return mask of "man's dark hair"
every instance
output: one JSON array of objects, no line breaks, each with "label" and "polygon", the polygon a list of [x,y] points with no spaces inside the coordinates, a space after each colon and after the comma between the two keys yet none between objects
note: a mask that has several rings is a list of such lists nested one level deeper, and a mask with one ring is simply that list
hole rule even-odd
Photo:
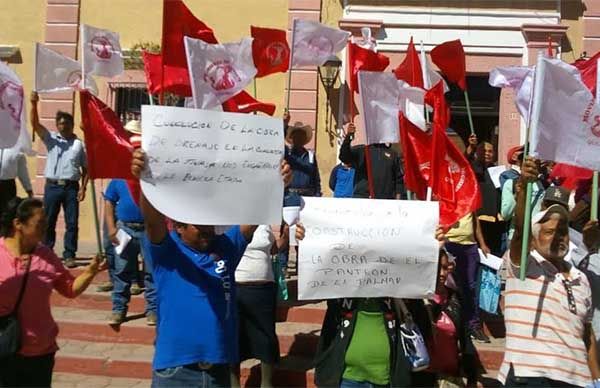
[{"label": "man's dark hair", "polygon": [[11,236],[13,232],[13,220],[17,219],[21,222],[26,222],[32,217],[35,209],[43,208],[43,203],[40,199],[32,198],[22,199],[24,198],[15,197],[8,202],[1,212],[0,219],[0,236],[5,237]]},{"label": "man's dark hair", "polygon": [[73,116],[69,113],[62,111],[58,110],[55,117],[55,119],[57,123],[60,119],[64,119],[67,124],[71,127],[75,126],[74,125],[74,121]]}]

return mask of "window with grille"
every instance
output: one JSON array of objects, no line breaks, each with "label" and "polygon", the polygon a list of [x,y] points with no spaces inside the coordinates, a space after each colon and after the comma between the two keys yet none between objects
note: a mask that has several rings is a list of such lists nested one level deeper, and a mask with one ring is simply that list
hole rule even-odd
[{"label": "window with grille", "polygon": [[[158,104],[158,96],[152,96],[151,102],[145,82],[111,82],[109,85],[109,92],[108,105],[112,107],[123,124],[130,120],[141,118],[141,105]],[[184,98],[177,98],[173,105],[178,106],[184,106]]]}]

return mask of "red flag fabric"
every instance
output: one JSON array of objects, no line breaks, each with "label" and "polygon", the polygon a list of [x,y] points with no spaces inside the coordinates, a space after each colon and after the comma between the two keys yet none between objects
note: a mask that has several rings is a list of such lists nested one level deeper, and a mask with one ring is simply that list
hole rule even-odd
[{"label": "red flag fabric", "polygon": [[446,131],[449,121],[449,117],[444,95],[443,83],[439,82],[426,94],[425,101],[434,107],[434,115],[432,135],[432,146],[430,180],[433,194],[440,201],[440,224],[448,229],[464,216],[477,210],[480,206],[481,200],[479,188],[475,174],[470,164],[463,154],[447,136]]},{"label": "red flag fabric", "polygon": [[404,116],[402,111],[399,115],[400,127],[400,143],[402,151],[404,163],[404,180],[406,188],[415,194],[418,199],[424,200],[426,197],[427,188],[429,184],[430,172],[431,149],[432,141],[431,135],[425,132],[416,126]]},{"label": "red flag fabric", "polygon": [[557,163],[552,170],[550,176],[551,179],[559,181],[560,185],[570,190],[574,190],[578,188],[579,182],[591,179],[593,175],[593,171],[585,168],[570,165],[562,163]]},{"label": "red flag fabric", "polygon": [[132,179],[130,169],[133,147],[129,141],[131,134],[124,129],[122,124],[114,111],[107,106],[99,99],[87,91],[83,89],[80,93],[80,102],[89,175],[93,179],[117,178]]},{"label": "red flag fabric", "polygon": [[229,99],[222,104],[223,110],[227,112],[249,113],[256,112],[261,112],[271,116],[273,115],[276,109],[275,104],[268,103],[264,103],[253,98],[251,95],[244,91],[242,91],[233,97]]},{"label": "red flag fabric", "polygon": [[600,59],[600,51],[591,58],[587,60],[583,59],[575,61],[572,65],[576,67],[580,72],[582,81],[595,97],[597,92],[596,90],[597,84],[597,69],[598,59]]},{"label": "red flag fabric", "polygon": [[388,66],[390,61],[388,57],[384,55],[361,47],[353,43],[349,43],[349,61],[350,63],[349,68],[351,72],[350,75],[349,86],[351,91],[358,92],[358,81],[357,79],[358,71],[362,70],[367,71],[384,71]]},{"label": "red flag fabric", "polygon": [[252,53],[255,66],[257,70],[256,78],[263,77],[275,73],[288,71],[290,62],[290,49],[286,37],[286,31],[275,29],[251,26],[251,35],[254,39],[252,43]]},{"label": "red flag fabric", "polygon": [[407,82],[410,86],[424,88],[423,75],[419,55],[417,52],[413,42],[413,38],[411,37],[407,50],[406,56],[403,62],[393,71],[397,79]]},{"label": "red flag fabric", "polygon": [[183,37],[187,36],[213,44],[218,43],[211,28],[195,17],[182,0],[163,0],[162,52],[164,61],[164,65],[168,65],[187,69],[187,64]]},{"label": "red flag fabric", "polygon": [[[162,66],[162,61],[161,54],[155,54],[144,51],[142,54],[146,79],[147,87],[151,94],[158,94],[163,91],[160,85],[164,85],[164,92],[169,92],[181,96],[187,97],[192,96],[191,86],[188,71],[186,67],[177,67],[168,65]],[[164,67],[164,80],[162,73]]]},{"label": "red flag fabric", "polygon": [[458,85],[462,90],[466,90],[466,66],[464,49],[460,40],[456,40],[443,43],[432,49],[430,54],[432,60],[439,68],[449,81]]}]

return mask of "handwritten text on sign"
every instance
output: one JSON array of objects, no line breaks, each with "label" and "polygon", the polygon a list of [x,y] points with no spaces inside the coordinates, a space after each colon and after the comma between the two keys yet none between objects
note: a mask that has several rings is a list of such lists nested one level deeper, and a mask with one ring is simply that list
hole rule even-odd
[{"label": "handwritten text on sign", "polygon": [[280,164],[283,157],[283,127],[282,120],[262,116],[162,106],[142,106],[142,147],[147,152],[149,169],[142,182],[142,189],[149,201],[160,211],[172,219],[185,223],[209,225],[254,224],[269,224],[280,223],[283,191],[283,185],[280,173]]},{"label": "handwritten text on sign", "polygon": [[438,244],[434,237],[439,215],[438,202],[332,198],[318,198],[304,197],[305,204],[300,214],[300,221],[306,229],[306,235],[299,248],[298,279],[299,299],[323,299],[345,297],[381,297],[422,298],[432,296],[435,289],[438,260]]}]

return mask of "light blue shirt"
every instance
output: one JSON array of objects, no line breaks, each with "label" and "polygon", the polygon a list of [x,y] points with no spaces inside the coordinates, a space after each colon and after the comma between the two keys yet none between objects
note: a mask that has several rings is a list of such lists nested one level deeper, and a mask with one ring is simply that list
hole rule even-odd
[{"label": "light blue shirt", "polygon": [[48,151],[45,169],[45,177],[48,179],[78,181],[81,176],[81,169],[87,167],[84,145],[82,141],[76,137],[70,139],[66,139],[56,132],[52,132],[48,131],[48,134],[42,139]]}]

